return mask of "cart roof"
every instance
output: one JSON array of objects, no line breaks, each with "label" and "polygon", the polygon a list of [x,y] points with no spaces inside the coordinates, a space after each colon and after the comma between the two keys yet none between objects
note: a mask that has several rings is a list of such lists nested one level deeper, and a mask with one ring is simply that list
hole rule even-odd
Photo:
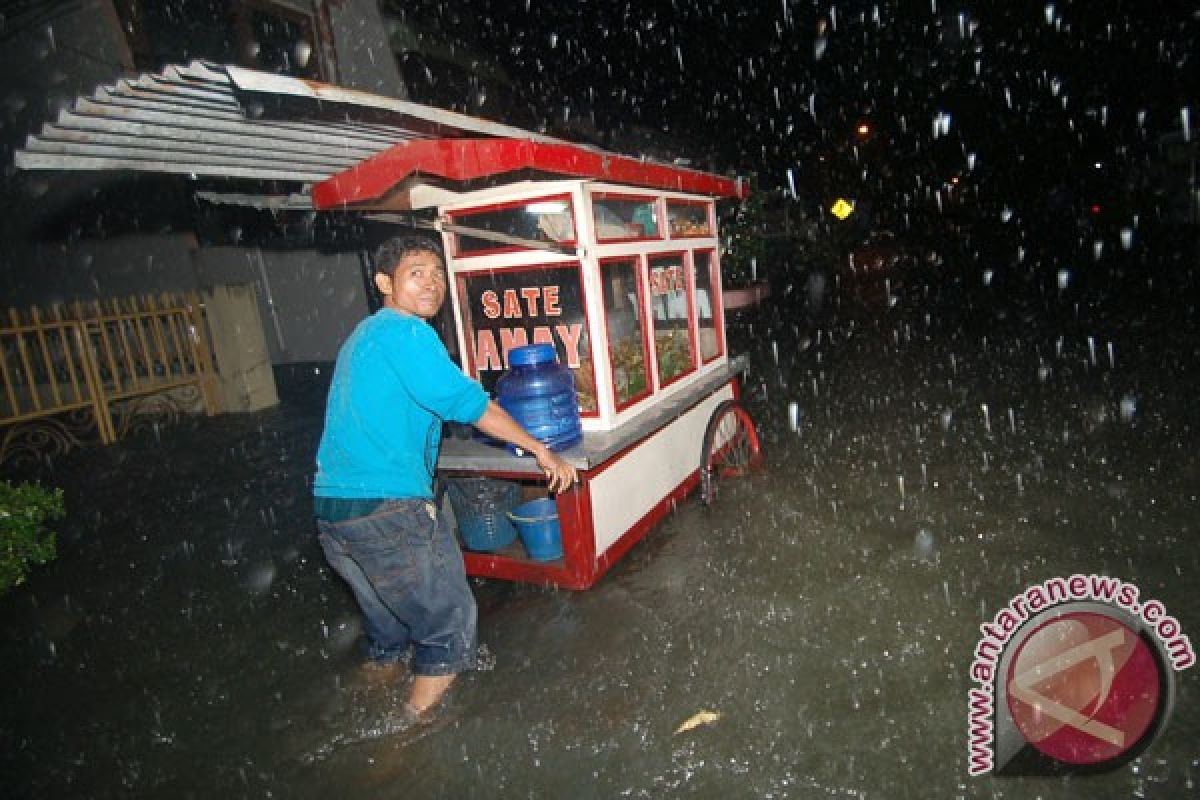
[{"label": "cart roof", "polygon": [[[565,176],[599,180],[641,188],[666,190],[717,197],[739,198],[748,195],[748,186],[743,181],[657,162],[628,157],[580,145],[512,138],[460,138],[411,141],[398,144],[313,187],[314,208],[412,209],[440,203],[460,192],[479,187],[480,181],[515,182],[541,175],[554,180]],[[442,187],[442,191],[424,194],[419,190],[431,184]]]}]

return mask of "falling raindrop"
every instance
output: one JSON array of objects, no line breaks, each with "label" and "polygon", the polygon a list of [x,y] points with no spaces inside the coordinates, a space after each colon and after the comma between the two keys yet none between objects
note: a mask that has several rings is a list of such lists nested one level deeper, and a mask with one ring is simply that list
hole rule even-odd
[{"label": "falling raindrop", "polygon": [[1119,410],[1120,417],[1123,422],[1130,423],[1132,422],[1137,411],[1137,400],[1133,393],[1127,393],[1120,399]]},{"label": "falling raindrop", "polygon": [[294,46],[293,51],[293,55],[297,66],[302,68],[307,66],[312,53],[312,46],[308,41],[302,40],[298,40]]},{"label": "falling raindrop", "polygon": [[948,134],[951,126],[952,118],[948,112],[942,111],[938,111],[933,118],[933,136],[935,139],[942,135]]},{"label": "falling raindrop", "polygon": [[267,592],[275,581],[277,570],[274,563],[269,560],[254,567],[247,575],[242,584],[250,594],[261,595]]},{"label": "falling raindrop", "polygon": [[926,528],[920,528],[915,536],[913,545],[914,557],[919,561],[928,562],[936,559],[936,542],[933,532]]}]

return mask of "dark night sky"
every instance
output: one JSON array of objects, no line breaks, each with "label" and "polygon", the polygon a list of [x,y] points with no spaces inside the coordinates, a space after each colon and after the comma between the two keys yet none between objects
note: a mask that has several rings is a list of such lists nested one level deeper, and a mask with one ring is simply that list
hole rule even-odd
[{"label": "dark night sky", "polygon": [[[872,146],[885,150],[894,191],[916,191],[917,174],[928,180],[965,169],[967,154],[994,178],[1066,180],[1101,158],[1114,176],[1164,133],[1181,128],[1181,108],[1194,104],[1198,20],[1195,3],[1112,0],[977,2],[920,1],[747,3],[724,0],[552,3],[542,1],[474,0],[467,3],[405,3],[412,16],[493,57],[544,106],[552,128],[569,118],[593,121],[601,136],[639,126],[681,143],[683,153],[709,168],[759,173],[762,185],[785,186],[788,172],[811,173],[814,156],[844,150],[859,119],[868,117],[878,130]],[[950,127],[934,137],[934,119],[949,114]]]}]

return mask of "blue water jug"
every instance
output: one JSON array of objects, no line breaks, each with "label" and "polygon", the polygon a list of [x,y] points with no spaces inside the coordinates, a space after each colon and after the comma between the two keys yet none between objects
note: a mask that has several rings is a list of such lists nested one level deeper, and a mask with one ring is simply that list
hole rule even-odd
[{"label": "blue water jug", "polygon": [[496,387],[496,400],[525,430],[553,450],[561,450],[581,441],[583,432],[573,374],[568,368],[558,363],[554,346],[547,343],[512,348],[508,353],[509,369],[498,381]]}]

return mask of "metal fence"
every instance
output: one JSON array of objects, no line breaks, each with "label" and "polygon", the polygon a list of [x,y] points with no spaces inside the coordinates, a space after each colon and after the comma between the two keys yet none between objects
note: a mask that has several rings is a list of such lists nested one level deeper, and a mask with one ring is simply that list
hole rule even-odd
[{"label": "metal fence", "polygon": [[202,304],[194,293],[130,297],[22,310],[9,309],[0,328],[0,463],[19,456],[70,449],[92,427],[105,445],[118,440],[147,411],[172,415],[192,401],[210,415],[217,411],[215,376],[209,334]]}]

